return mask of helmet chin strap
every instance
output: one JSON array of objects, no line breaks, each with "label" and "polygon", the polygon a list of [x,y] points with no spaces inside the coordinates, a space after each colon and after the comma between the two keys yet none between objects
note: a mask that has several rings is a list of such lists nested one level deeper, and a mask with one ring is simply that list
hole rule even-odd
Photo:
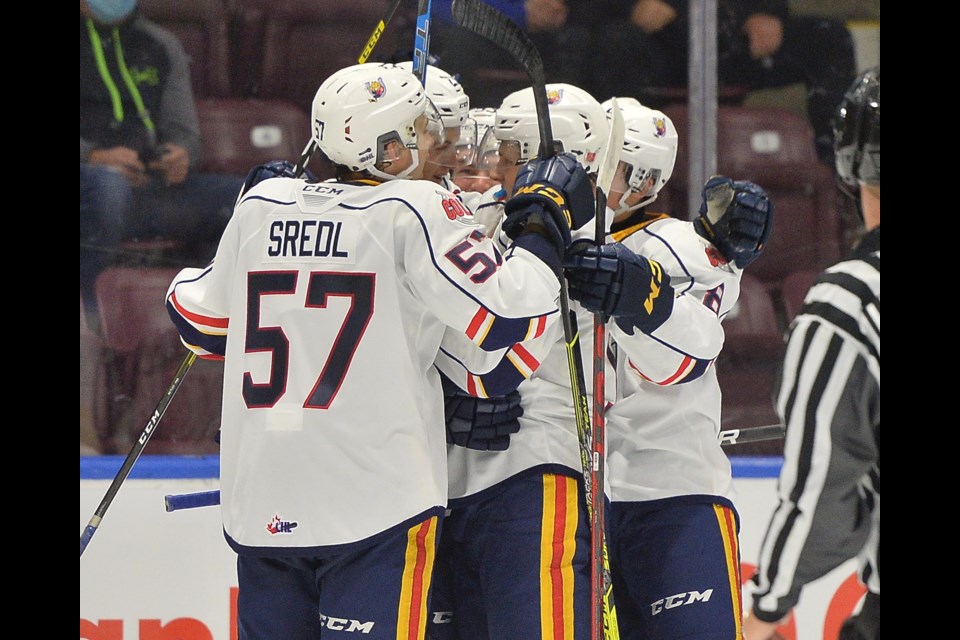
[{"label": "helmet chin strap", "polygon": [[631,190],[624,193],[619,200],[618,207],[615,212],[615,216],[634,211],[651,203],[656,199],[658,194],[656,193],[643,199],[637,203],[631,206],[626,205],[626,201],[633,191]]},{"label": "helmet chin strap", "polygon": [[385,181],[401,179],[404,179],[410,176],[419,165],[419,150],[415,148],[411,148],[412,161],[410,165],[399,173],[395,175],[386,173],[379,170],[372,166],[367,171]]}]

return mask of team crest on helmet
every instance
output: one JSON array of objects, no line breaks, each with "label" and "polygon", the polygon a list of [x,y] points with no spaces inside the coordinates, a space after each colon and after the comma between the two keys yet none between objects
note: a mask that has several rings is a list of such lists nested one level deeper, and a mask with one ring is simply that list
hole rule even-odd
[{"label": "team crest on helmet", "polygon": [[655,127],[655,137],[661,138],[665,136],[667,132],[666,129],[666,122],[664,117],[654,117],[652,121]]},{"label": "team crest on helmet", "polygon": [[386,93],[386,86],[381,77],[376,80],[365,83],[366,88],[374,99],[379,99]]},{"label": "team crest on helmet", "polygon": [[546,93],[547,93],[547,104],[555,104],[559,103],[562,99],[563,95],[563,89],[548,89]]}]

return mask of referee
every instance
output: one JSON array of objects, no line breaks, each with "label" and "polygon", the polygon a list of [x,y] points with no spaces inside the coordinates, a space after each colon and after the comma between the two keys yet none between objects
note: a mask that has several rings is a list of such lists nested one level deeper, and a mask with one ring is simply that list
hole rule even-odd
[{"label": "referee", "polygon": [[865,233],[850,257],[823,271],[807,294],[801,312],[790,327],[779,384],[773,397],[786,429],[784,463],[778,482],[779,503],[768,524],[758,562],[752,608],[744,622],[745,640],[764,640],[772,636],[778,624],[800,600],[802,588],[854,556],[859,560],[859,580],[869,589],[861,609],[843,624],[839,640],[880,640],[880,70],[878,66],[863,73],[849,89],[839,107],[834,123],[836,168],[845,190],[858,197]]}]

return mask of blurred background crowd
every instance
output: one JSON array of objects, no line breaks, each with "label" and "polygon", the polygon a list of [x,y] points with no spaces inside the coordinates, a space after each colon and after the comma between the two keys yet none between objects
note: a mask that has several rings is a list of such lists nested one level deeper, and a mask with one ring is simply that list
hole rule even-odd
[{"label": "blurred background crowd", "polygon": [[[125,0],[109,4],[115,16],[81,1],[80,22],[80,427],[81,455],[126,453],[140,433],[186,354],[162,304],[166,288],[179,268],[209,262],[247,171],[256,164],[277,159],[297,160],[310,137],[309,108],[317,87],[331,73],[355,62],[376,23],[388,16],[391,0]],[[716,89],[716,172],[763,185],[776,205],[777,219],[768,249],[745,276],[737,315],[724,323],[728,337],[717,368],[724,395],[723,426],[745,428],[777,422],[769,394],[783,344],[782,335],[814,277],[852,246],[855,223],[847,199],[838,196],[833,169],[830,117],[856,73],[879,63],[880,0],[711,0],[704,5],[717,10],[706,23],[716,34],[716,51],[706,67]],[[527,32],[543,56],[547,82],[565,82],[584,88],[601,101],[613,96],[632,96],[670,116],[681,135],[675,173],[655,207],[675,217],[690,219],[687,131],[701,129],[691,101],[691,65],[703,64],[690,48],[691,9],[686,0],[488,0]],[[455,25],[448,0],[433,0],[430,51],[434,64],[459,77],[474,108],[495,108],[506,95],[529,84],[525,74],[507,54]],[[144,453],[206,454],[217,451],[221,364],[201,361],[194,366]],[[417,2],[403,0],[368,61],[403,61],[412,57]],[[735,447],[737,454],[780,454],[781,441]],[[307,166],[319,179],[333,176],[321,157]]]}]

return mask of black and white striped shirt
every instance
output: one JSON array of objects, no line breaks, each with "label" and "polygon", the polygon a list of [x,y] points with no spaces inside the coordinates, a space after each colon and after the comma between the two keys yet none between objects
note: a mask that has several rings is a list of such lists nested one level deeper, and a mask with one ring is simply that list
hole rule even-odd
[{"label": "black and white striped shirt", "polygon": [[755,578],[754,613],[760,620],[777,621],[797,604],[802,588],[851,558],[859,559],[861,580],[872,591],[879,594],[880,450],[880,233],[879,226],[864,237],[851,257],[825,270],[807,293],[801,312],[792,323],[787,336],[788,343],[775,396],[777,410],[787,428],[783,465],[778,482],[779,503],[764,537]]}]

